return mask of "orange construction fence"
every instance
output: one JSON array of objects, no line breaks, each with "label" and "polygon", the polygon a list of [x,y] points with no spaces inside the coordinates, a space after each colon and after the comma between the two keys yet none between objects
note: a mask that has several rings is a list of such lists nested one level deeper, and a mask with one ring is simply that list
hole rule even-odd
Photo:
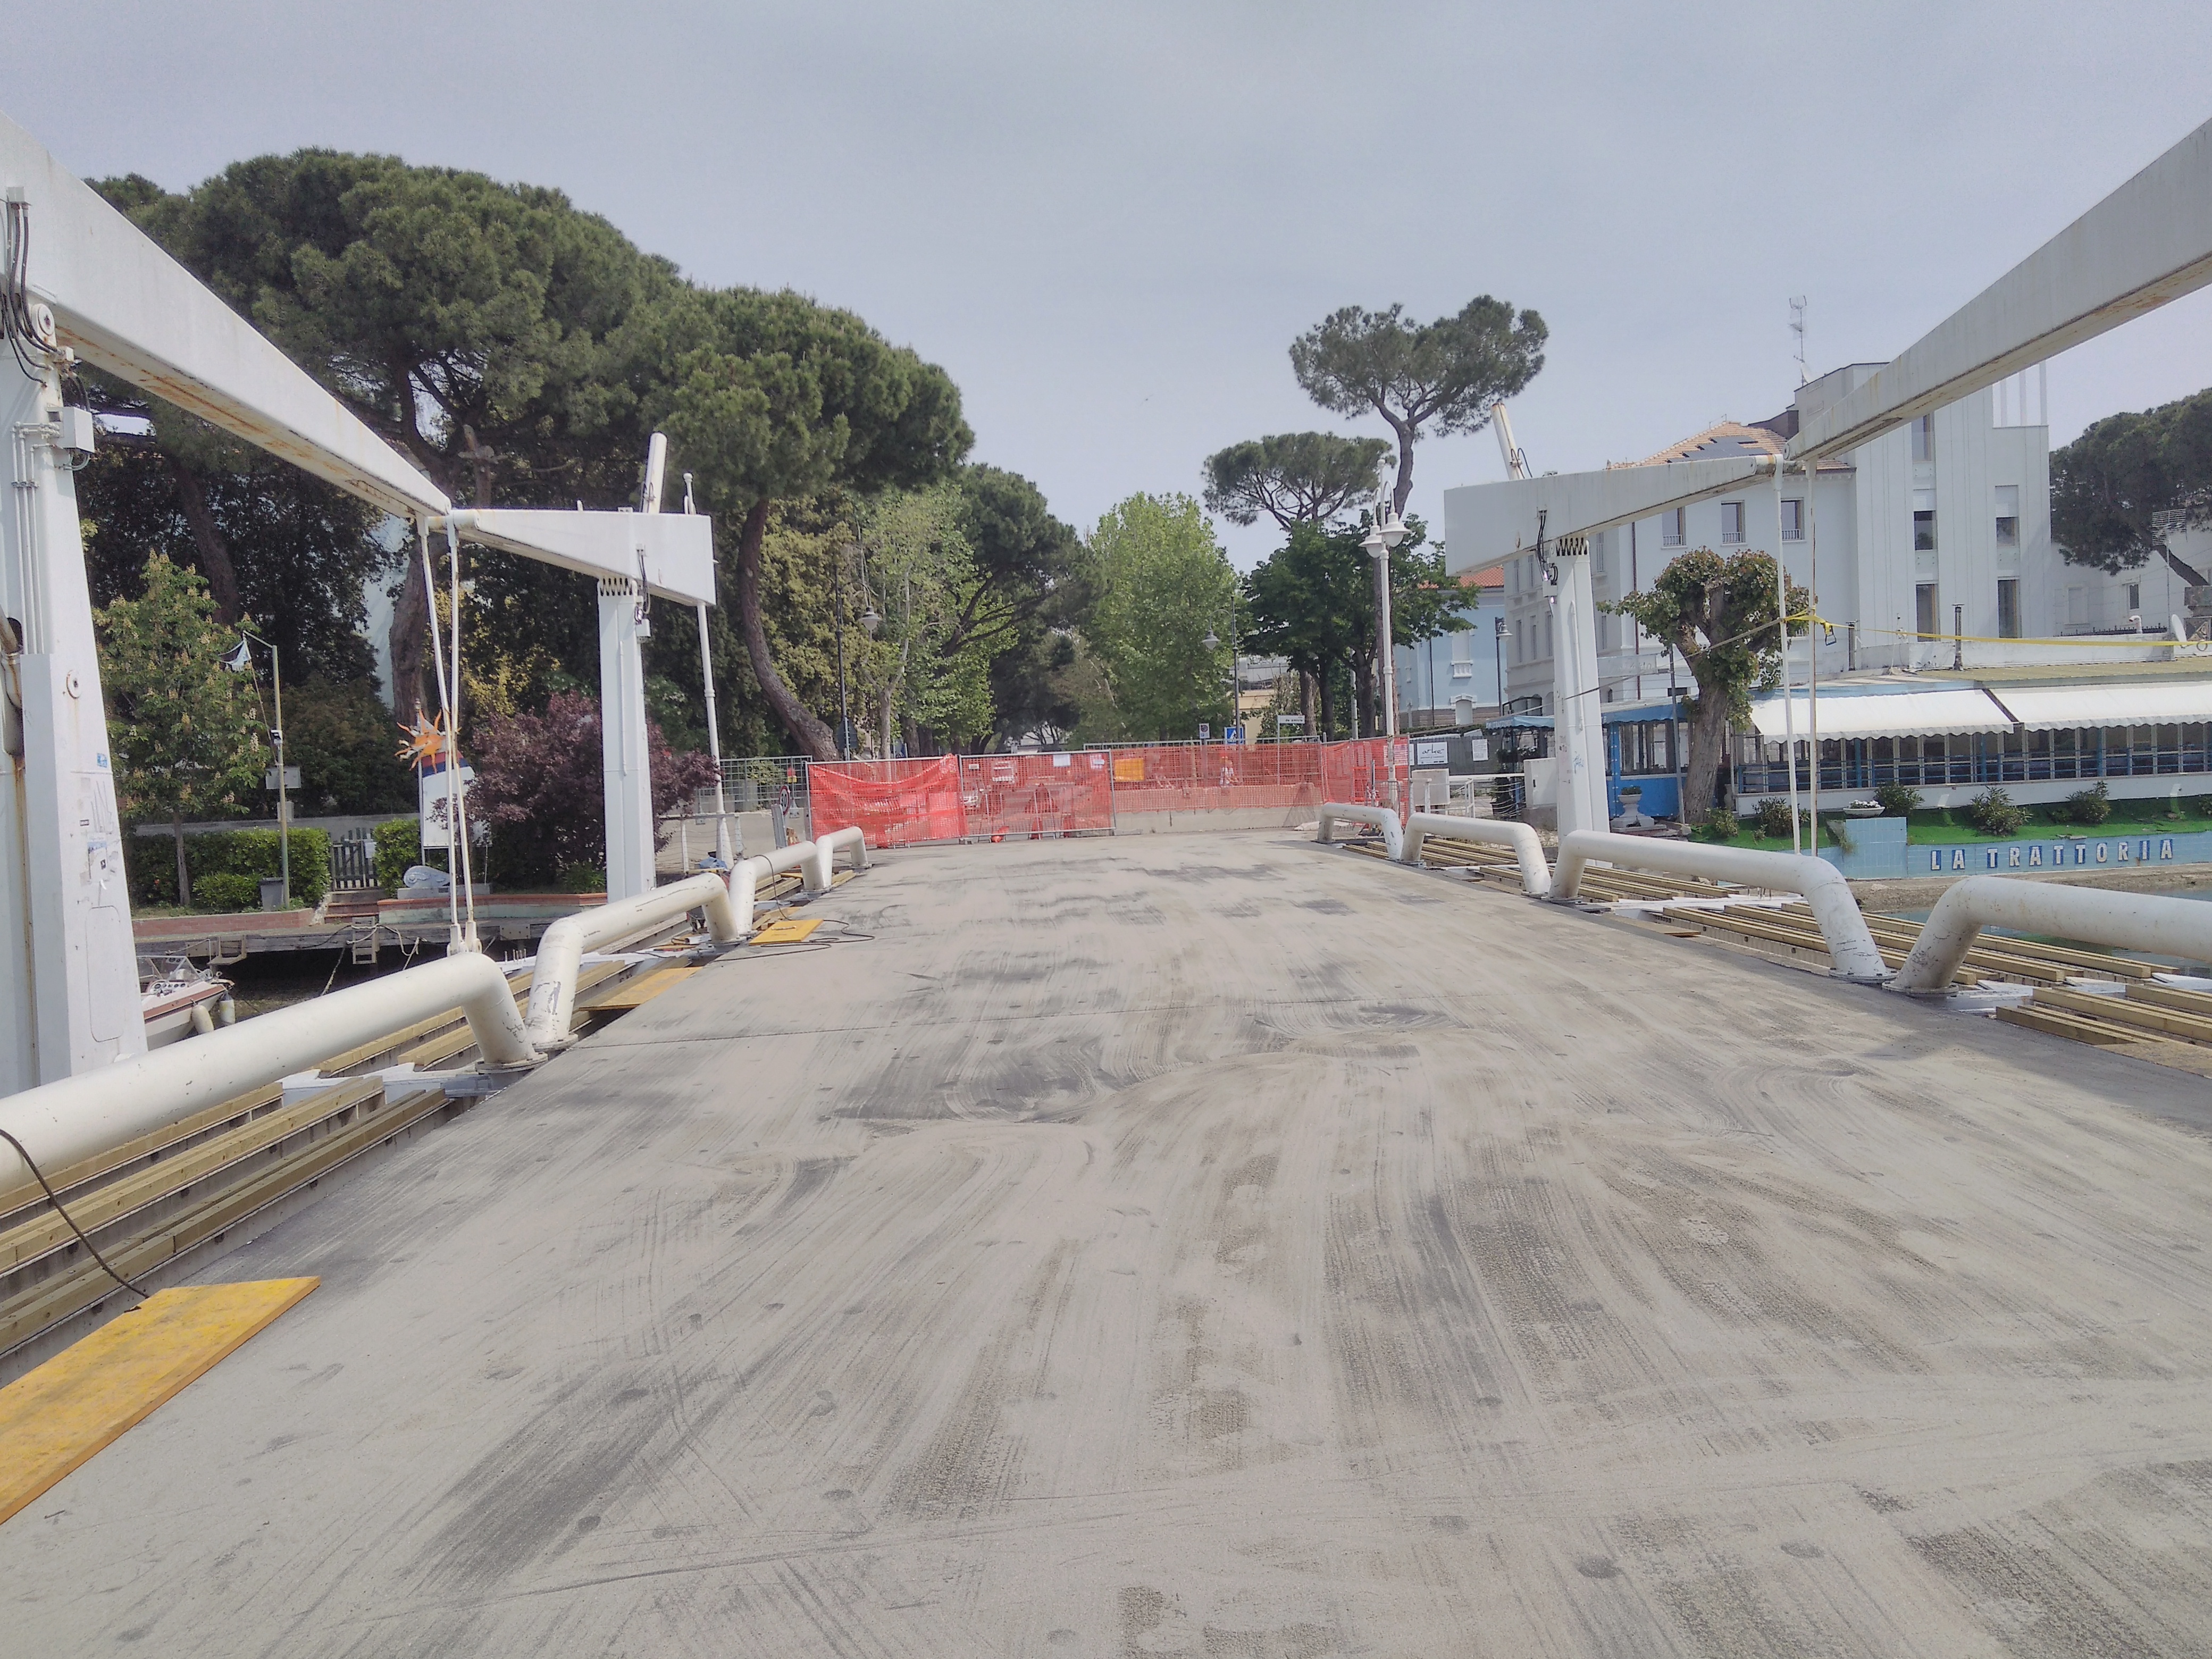
[{"label": "orange construction fence", "polygon": [[814,832],[858,825],[872,848],[968,839],[1028,838],[1111,830],[1117,813],[1315,808],[1326,800],[1378,805],[1390,799],[1394,780],[1401,812],[1407,799],[1407,746],[1405,740],[1377,738],[1335,743],[1269,744],[1258,745],[1186,744],[1009,755],[992,754],[882,762],[817,763],[809,768]]}]

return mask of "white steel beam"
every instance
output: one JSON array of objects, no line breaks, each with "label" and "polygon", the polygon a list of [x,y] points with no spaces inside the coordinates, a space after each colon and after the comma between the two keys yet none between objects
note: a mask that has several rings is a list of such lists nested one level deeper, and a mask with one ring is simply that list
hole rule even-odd
[{"label": "white steel beam", "polygon": [[1792,459],[1822,459],[1845,452],[2212,282],[2212,122],[2207,122],[2113,191],[1852,392],[1806,420],[1787,449]]},{"label": "white steel beam", "polygon": [[1564,535],[1590,533],[1773,477],[1773,457],[1680,460],[1660,465],[1615,467],[1596,471],[1547,475],[1446,490],[1446,542],[1449,569],[1456,575],[1494,568],[1537,548],[1540,534],[1547,544]]},{"label": "white steel beam", "polygon": [[429,479],[13,122],[0,115],[0,186],[23,191],[30,212],[29,287],[53,311],[61,341],[87,361],[398,516],[410,518],[447,511],[448,500]]},{"label": "white steel beam", "polygon": [[649,593],[691,605],[715,603],[715,570],[711,518],[705,514],[485,508],[453,514],[454,526],[464,539],[592,576],[635,581],[642,571]]}]

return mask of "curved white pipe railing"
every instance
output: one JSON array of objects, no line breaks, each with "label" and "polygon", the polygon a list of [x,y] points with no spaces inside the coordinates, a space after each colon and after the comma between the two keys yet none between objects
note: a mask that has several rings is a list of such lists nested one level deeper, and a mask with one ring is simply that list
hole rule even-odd
[{"label": "curved white pipe railing", "polygon": [[1408,816],[1404,827],[1403,863],[1419,865],[1423,841],[1430,835],[1481,843],[1509,846],[1516,853],[1524,895],[1540,897],[1548,895],[1552,878],[1540,837],[1530,825],[1518,821],[1470,818],[1445,814],[1416,812]]},{"label": "curved white pipe railing", "polygon": [[540,939],[533,969],[527,1024],[531,1041],[540,1049],[550,1051],[568,1044],[578,972],[583,952],[633,936],[659,923],[672,921],[696,908],[704,908],[712,936],[720,943],[739,943],[750,930],[738,918],[750,918],[750,907],[741,913],[734,902],[732,890],[717,874],[702,873],[632,897],[574,913],[555,921]]},{"label": "curved white pipe railing", "polygon": [[864,833],[858,826],[848,826],[818,836],[812,844],[816,856],[805,866],[803,880],[808,892],[825,891],[833,885],[835,854],[842,849],[849,851],[848,866],[857,872],[868,868],[868,858]]},{"label": "curved white pipe railing", "polygon": [[[532,1046],[500,965],[479,953],[447,957],[156,1049],[132,1060],[0,1098],[0,1125],[18,1139],[48,1174],[213,1106],[315,1066],[328,1058],[458,1006],[465,1013],[485,1061],[505,1067],[534,1063],[542,1057]],[[0,1189],[31,1178],[15,1151],[0,1142]]]},{"label": "curved white pipe railing", "polygon": [[1331,842],[1333,825],[1337,823],[1356,823],[1380,829],[1388,856],[1395,861],[1402,861],[1403,836],[1401,824],[1395,809],[1351,804],[1325,803],[1319,809],[1317,842],[1324,845]]},{"label": "curved white pipe railing", "polygon": [[2185,899],[2078,887],[2003,877],[1976,876],[1956,881],[1940,897],[1891,988],[1902,992],[1924,993],[1947,990],[1984,925],[1995,925],[2116,948],[2139,950],[2200,963],[2212,961],[2212,904]]},{"label": "curved white pipe railing", "polygon": [[809,878],[819,861],[816,842],[805,842],[775,848],[769,854],[742,859],[730,873],[729,890],[739,941],[749,937],[753,930],[752,914],[760,883],[775,874],[797,870],[801,872],[802,884],[811,885]]},{"label": "curved white pipe railing", "polygon": [[1836,867],[1816,857],[1617,834],[1610,831],[1577,830],[1562,836],[1550,897],[1562,902],[1574,900],[1585,865],[1595,862],[1671,874],[1697,876],[1800,894],[1806,899],[1828,949],[1834,976],[1867,983],[1884,982],[1890,975],[1845,879]]}]

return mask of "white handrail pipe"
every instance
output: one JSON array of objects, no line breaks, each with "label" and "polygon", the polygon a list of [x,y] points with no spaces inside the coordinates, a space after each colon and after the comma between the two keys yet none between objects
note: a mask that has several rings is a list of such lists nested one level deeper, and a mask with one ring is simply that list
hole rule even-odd
[{"label": "white handrail pipe", "polygon": [[1833,975],[1857,982],[1881,983],[1891,976],[1845,879],[1836,867],[1816,857],[1624,835],[1608,831],[1576,831],[1562,837],[1550,896],[1554,902],[1572,902],[1586,865],[1598,863],[1669,874],[1705,878],[1801,895],[1807,900],[1829,951]]},{"label": "white handrail pipe", "polygon": [[839,849],[848,851],[848,865],[855,871],[864,871],[869,866],[864,832],[856,826],[848,826],[818,836],[811,844],[815,854],[804,867],[803,882],[808,892],[822,892],[833,886],[835,855]]},{"label": "white handrail pipe", "polygon": [[2200,962],[2212,962],[2212,905],[2187,899],[2087,888],[2002,877],[1975,876],[1955,882],[1938,900],[1891,988],[1916,994],[1947,991],[1983,926],[1994,926]]},{"label": "white handrail pipe", "polygon": [[1319,807],[1317,843],[1330,844],[1334,825],[1340,823],[1358,823],[1376,828],[1382,832],[1387,854],[1393,861],[1403,861],[1403,830],[1396,811],[1391,808],[1353,804],[1326,803]]},{"label": "white handrail pipe", "polygon": [[1470,818],[1445,814],[1418,812],[1410,815],[1405,824],[1403,863],[1419,865],[1424,840],[1430,836],[1510,847],[1516,853],[1524,894],[1541,898],[1550,891],[1551,878],[1540,837],[1530,825],[1517,821]]},{"label": "white handrail pipe", "polygon": [[[483,1060],[496,1066],[517,1066],[538,1061],[501,966],[481,954],[460,954],[439,959],[167,1046],[128,1061],[58,1080],[0,1099],[0,1126],[16,1137],[49,1176],[75,1163],[317,1065],[332,1056],[456,1007],[466,1017]],[[13,1188],[32,1177],[14,1150],[0,1142],[0,1188]]]},{"label": "white handrail pipe", "polygon": [[548,1052],[568,1044],[578,974],[582,954],[684,916],[694,908],[704,909],[712,937],[723,944],[740,943],[750,929],[742,924],[731,890],[717,874],[702,873],[647,892],[563,916],[552,923],[540,940],[534,965],[526,1027],[532,1044]]}]

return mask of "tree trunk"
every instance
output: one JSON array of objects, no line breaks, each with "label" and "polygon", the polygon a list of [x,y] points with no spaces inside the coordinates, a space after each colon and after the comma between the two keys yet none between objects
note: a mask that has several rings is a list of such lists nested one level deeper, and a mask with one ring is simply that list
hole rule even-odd
[{"label": "tree trunk", "polygon": [[173,812],[172,821],[172,826],[177,880],[178,902],[180,908],[189,909],[191,902],[191,886],[180,812]]},{"label": "tree trunk", "polygon": [[1712,810],[1717,784],[1724,757],[1728,729],[1726,703],[1720,696],[1707,694],[1702,687],[1688,723],[1685,795],[1680,809],[1681,822],[1691,827],[1702,821]]},{"label": "tree trunk", "polygon": [[1393,495],[1393,513],[1402,519],[1406,502],[1410,495],[1413,473],[1413,456],[1416,437],[1413,432],[1384,410],[1384,416],[1396,433],[1399,453],[1399,462]]},{"label": "tree trunk", "polygon": [[216,609],[217,620],[228,626],[236,625],[241,617],[240,601],[234,567],[230,552],[210,510],[201,480],[176,456],[164,455],[179,501],[193,538],[199,571],[207,582]]},{"label": "tree trunk", "polygon": [[836,760],[835,735],[788,690],[775,666],[764,631],[761,604],[761,560],[770,502],[763,497],[749,510],[741,529],[738,560],[738,594],[741,632],[754,675],[772,709],[791,735],[815,761],[829,763]]},{"label": "tree trunk", "polygon": [[1373,663],[1362,652],[1353,660],[1353,734],[1354,738],[1381,731],[1379,720],[1375,719],[1375,675]]},{"label": "tree trunk", "polygon": [[422,712],[422,675],[428,622],[428,603],[422,585],[418,550],[410,541],[403,555],[403,574],[388,633],[395,715],[402,724],[412,724]]},{"label": "tree trunk", "polygon": [[1299,670],[1300,710],[1304,719],[1304,734],[1316,737],[1322,735],[1319,710],[1320,702],[1316,676],[1310,672]]}]

